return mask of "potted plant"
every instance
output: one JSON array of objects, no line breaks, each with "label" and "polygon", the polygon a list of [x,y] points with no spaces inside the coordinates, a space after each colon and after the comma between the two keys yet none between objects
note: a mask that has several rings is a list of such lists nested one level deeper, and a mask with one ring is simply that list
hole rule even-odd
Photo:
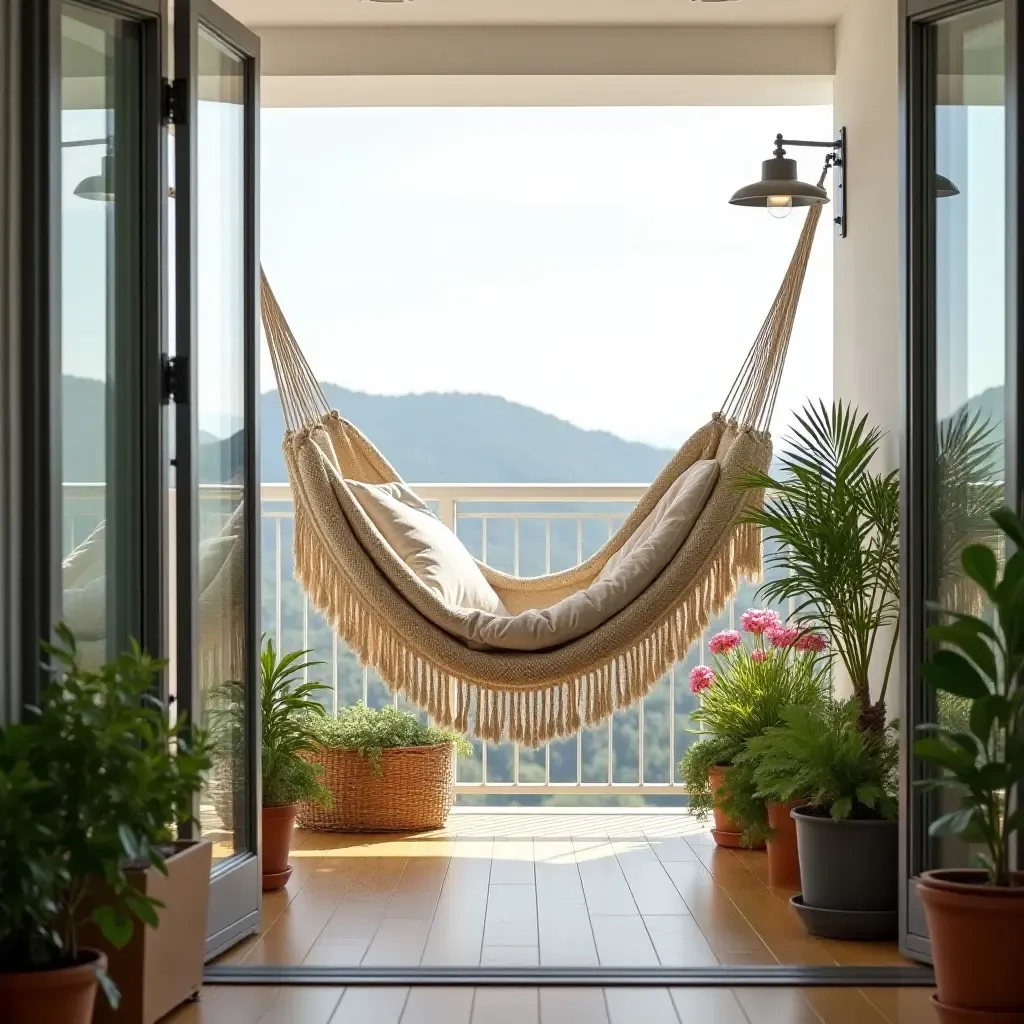
[{"label": "potted plant", "polygon": [[[868,425],[867,418],[841,403],[810,403],[797,417],[797,423],[780,457],[780,472],[773,476],[756,472],[740,482],[744,486],[770,492],[762,507],[750,507],[744,520],[768,530],[778,541],[765,560],[774,577],[760,588],[759,595],[774,603],[793,602],[793,619],[800,628],[816,630],[827,636],[831,658],[842,666],[858,712],[848,728],[865,733],[865,756],[888,749],[885,698],[898,641],[898,590],[899,488],[897,474],[872,471],[883,433]],[[842,921],[842,913],[884,915],[895,923],[898,891],[897,822],[860,801],[851,813],[835,816],[816,803],[792,810],[797,822],[798,850],[802,879],[821,876],[839,841],[849,853],[864,886],[876,881],[873,897],[856,896],[857,884],[847,887],[851,905],[814,906],[812,894],[806,891],[794,904],[804,917],[817,909],[823,912],[813,926],[820,930],[824,916],[836,923],[837,934],[881,929],[877,917]],[[884,856],[884,865],[872,862]]]},{"label": "potted plant", "polygon": [[[271,639],[267,638],[261,651],[260,662],[261,677],[262,887],[265,892],[284,888],[292,872],[289,859],[296,816],[301,802],[329,805],[330,795],[321,782],[322,768],[301,756],[316,747],[315,720],[328,714],[315,695],[331,689],[316,681],[302,681],[309,669],[319,666],[322,662],[302,661],[311,651],[294,651],[278,657]],[[237,751],[244,726],[244,692],[240,681],[229,681],[218,689],[220,709],[215,717],[215,735],[223,750]]]},{"label": "potted plant", "polygon": [[[749,741],[748,748],[757,795],[784,804],[795,799],[803,803],[790,812],[796,823],[801,894],[791,900],[812,934],[848,939],[883,938],[892,936],[897,925],[892,909],[897,881],[890,867],[897,854],[898,832],[891,826],[897,819],[896,777],[899,750],[894,726],[879,732],[857,727],[863,709],[857,699],[830,699],[788,708],[782,713],[783,722]],[[805,855],[809,847],[815,855]]]},{"label": "potted plant", "polygon": [[[160,932],[170,919],[176,957],[161,969],[192,984],[176,1000],[183,1001],[201,985],[210,858],[210,844],[175,844],[171,824],[186,821],[210,763],[207,738],[180,718],[170,725],[165,708],[153,695],[162,665],[136,647],[94,672],[78,665],[73,635],[61,626],[57,645],[45,647],[53,662],[39,708],[26,708],[22,722],[0,731],[0,1000],[0,1015],[7,1024],[35,1024],[40,1021],[86,1024],[92,1020],[98,983],[112,1006],[118,1005],[120,984],[128,1004],[146,979],[126,969],[120,953]],[[198,908],[199,934],[188,934],[173,922],[195,917]],[[145,880],[151,870],[166,881],[158,896]],[[175,879],[195,882],[192,891],[175,891]],[[157,1013],[162,1017],[175,1003]]]},{"label": "potted plant", "polygon": [[1024,690],[1018,681],[1024,664],[1024,523],[1007,507],[991,514],[1001,531],[1017,547],[999,579],[997,554],[988,545],[968,545],[962,552],[963,574],[981,590],[996,613],[991,620],[950,611],[928,631],[937,648],[923,668],[923,678],[943,696],[966,704],[966,722],[924,726],[931,734],[915,742],[915,755],[939,770],[937,775],[918,784],[950,791],[959,806],[933,821],[929,829],[932,836],[958,836],[981,847],[977,868],[924,871],[917,884],[928,922],[937,987],[933,1001],[942,1022],[1024,1020],[1024,872],[1015,871],[1011,862],[1012,837],[1020,834],[1024,811],[1019,802],[1024,769]]},{"label": "potted plant", "polygon": [[330,807],[313,800],[300,803],[298,821],[304,827],[333,831],[414,831],[442,827],[453,802],[453,752],[469,756],[473,749],[461,734],[453,730],[424,724],[418,717],[390,706],[374,710],[361,703],[338,710],[337,716],[314,716],[309,725],[317,740],[316,748],[301,755],[323,770],[323,782],[331,796]]},{"label": "potted plant", "polygon": [[748,610],[741,618],[741,627],[751,639],[751,649],[744,646],[740,631],[728,630],[717,634],[708,642],[716,667],[697,666],[690,673],[690,690],[701,697],[701,705],[690,717],[700,723],[704,737],[688,749],[678,767],[687,787],[691,810],[701,821],[713,810],[716,823],[712,833],[718,846],[763,846],[770,832],[765,804],[756,794],[747,769],[733,765],[749,739],[781,721],[781,711],[791,704],[818,700],[827,687],[827,675],[819,669],[817,655],[823,644],[821,638],[783,624],[773,610]]}]

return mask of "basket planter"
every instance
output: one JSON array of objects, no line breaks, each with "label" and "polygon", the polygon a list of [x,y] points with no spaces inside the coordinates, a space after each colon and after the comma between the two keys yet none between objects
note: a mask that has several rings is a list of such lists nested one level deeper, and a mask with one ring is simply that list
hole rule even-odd
[{"label": "basket planter", "polygon": [[937,991],[934,1001],[938,1018],[941,1022],[1024,1020],[1024,904],[1024,873],[1016,873],[1014,887],[1000,888],[988,885],[985,872],[969,869],[952,869],[926,872],[918,880],[917,889],[923,903],[932,944]]},{"label": "basket planter", "polygon": [[435,745],[394,748],[382,750],[380,775],[374,775],[371,761],[354,750],[341,748],[324,748],[302,755],[323,769],[321,781],[332,794],[331,806],[325,808],[314,802],[300,803],[297,822],[303,828],[330,831],[361,832],[420,831],[443,827],[454,800],[453,750],[450,742]]}]

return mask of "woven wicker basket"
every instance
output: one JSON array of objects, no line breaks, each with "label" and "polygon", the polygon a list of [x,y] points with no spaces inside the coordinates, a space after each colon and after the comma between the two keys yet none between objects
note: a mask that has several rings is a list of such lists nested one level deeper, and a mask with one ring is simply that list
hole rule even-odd
[{"label": "woven wicker basket", "polygon": [[380,776],[374,776],[370,760],[352,749],[323,749],[303,755],[324,769],[321,780],[332,794],[333,802],[329,809],[313,803],[300,803],[297,822],[302,827],[319,830],[362,832],[418,831],[442,827],[454,801],[453,756],[451,743],[386,749],[382,752]]}]

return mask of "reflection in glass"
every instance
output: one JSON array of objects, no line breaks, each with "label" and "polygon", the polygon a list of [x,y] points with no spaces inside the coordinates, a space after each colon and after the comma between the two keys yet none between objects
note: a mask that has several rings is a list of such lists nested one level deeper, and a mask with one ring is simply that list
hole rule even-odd
[{"label": "reflection in glass", "polygon": [[[936,198],[936,318],[936,462],[934,474],[934,599],[957,611],[984,614],[984,594],[963,574],[960,557],[965,546],[976,542],[997,546],[999,535],[988,514],[1004,501],[1005,269],[1005,149],[1004,10],[1001,2],[942,21],[935,27],[937,103],[935,113],[936,167],[958,184],[959,195]],[[943,694],[936,709],[940,723],[957,729],[966,725],[966,708],[955,698]],[[944,840],[938,854],[942,867],[969,863],[970,850],[958,839]],[[934,805],[933,816],[954,808]]]},{"label": "reflection in glass", "polygon": [[93,668],[127,645],[128,637],[138,634],[138,564],[132,538],[137,535],[139,479],[138,376],[140,353],[137,318],[139,286],[138,222],[139,168],[137,96],[140,66],[136,26],[112,15],[65,4],[61,11],[61,164],[60,203],[61,233],[61,421],[63,617],[78,638],[81,661]]},{"label": "reflection in glass", "polygon": [[202,808],[203,832],[215,842],[215,857],[246,850],[244,811],[244,737],[240,726],[243,716],[217,716],[224,682],[241,679],[245,637],[243,531],[245,355],[244,205],[244,64],[240,58],[200,27],[198,48],[197,243],[197,334],[193,346],[197,393],[198,445],[195,462],[199,490],[198,643],[197,668],[202,724],[235,723],[218,730],[221,743]]}]

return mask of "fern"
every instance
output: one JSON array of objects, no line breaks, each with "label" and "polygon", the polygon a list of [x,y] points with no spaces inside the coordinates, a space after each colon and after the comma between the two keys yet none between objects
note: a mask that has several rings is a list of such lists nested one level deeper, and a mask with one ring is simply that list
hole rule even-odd
[{"label": "fern", "polygon": [[856,697],[845,701],[831,699],[812,705],[790,707],[783,712],[783,723],[748,741],[745,751],[736,757],[738,766],[751,771],[758,798],[785,803],[794,799],[807,799],[813,807],[837,820],[851,818],[895,818],[899,807],[895,796],[898,749],[894,725],[881,732],[869,732],[857,728],[861,707]]}]

